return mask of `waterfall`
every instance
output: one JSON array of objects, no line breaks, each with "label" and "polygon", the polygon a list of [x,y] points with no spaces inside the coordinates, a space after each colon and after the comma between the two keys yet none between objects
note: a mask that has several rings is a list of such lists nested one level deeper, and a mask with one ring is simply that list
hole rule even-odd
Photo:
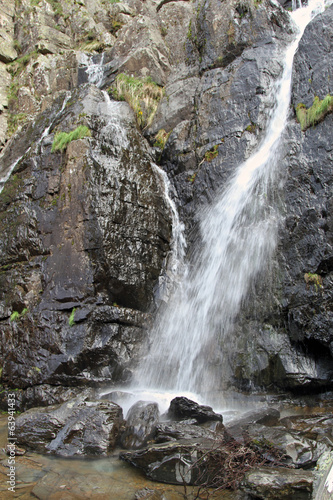
[{"label": "waterfall", "polygon": [[[84,52],[81,56],[81,63],[84,65],[88,80],[88,83],[93,84],[100,88],[103,82],[104,74],[104,53],[99,56],[88,55]],[[96,63],[95,61],[97,57],[98,61]]]},{"label": "waterfall", "polygon": [[166,274],[160,277],[158,287],[158,294],[155,300],[162,300],[166,302],[170,301],[170,296],[175,286],[179,285],[183,273],[184,259],[186,246],[186,242],[184,234],[184,225],[180,220],[176,206],[170,195],[170,192],[172,188],[166,173],[161,168],[155,164],[152,164],[153,169],[161,181],[163,187],[165,200],[170,209],[172,220],[172,227],[171,250],[167,260]]},{"label": "waterfall", "polygon": [[154,391],[204,393],[213,389],[216,379],[230,374],[228,366],[228,350],[232,348],[233,325],[252,284],[269,263],[276,248],[279,213],[273,201],[273,195],[277,182],[281,140],[289,112],[293,57],[306,25],[315,15],[324,9],[324,3],[316,2],[315,12],[311,0],[308,6],[291,13],[297,27],[297,35],[286,51],[282,76],[272,91],[276,102],[269,118],[265,136],[258,148],[236,171],[216,200],[201,213],[200,220],[200,235],[196,244],[197,251],[185,270],[182,282],[169,302],[167,307],[157,319],[151,335],[151,346],[149,354],[137,369],[135,386]]}]

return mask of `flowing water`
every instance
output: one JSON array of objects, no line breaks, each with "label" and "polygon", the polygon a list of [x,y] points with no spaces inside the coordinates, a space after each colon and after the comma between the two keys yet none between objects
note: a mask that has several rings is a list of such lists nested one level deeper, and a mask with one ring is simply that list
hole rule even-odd
[{"label": "flowing water", "polygon": [[[61,114],[64,110],[67,102],[68,102],[70,96],[70,92],[66,92],[61,109],[59,111],[49,125],[46,127],[41,136],[38,140],[34,145],[35,151],[37,151],[38,146],[42,143],[43,139],[49,135],[51,127],[52,127],[55,121]],[[0,193],[1,193],[6,182],[15,168],[22,158],[30,152],[33,146],[30,146],[20,157],[13,162],[2,176],[0,176]]]},{"label": "flowing water", "polygon": [[272,91],[276,102],[268,122],[267,132],[261,144],[251,157],[239,166],[232,178],[213,204],[202,212],[200,227],[200,236],[196,244],[198,250],[184,274],[183,280],[163,313],[158,318],[152,333],[152,342],[150,353],[138,369],[135,383],[137,387],[149,389],[150,395],[156,391],[181,393],[188,392],[203,394],[212,389],[217,379],[228,375],[228,350],[232,348],[233,325],[248,293],[251,284],[267,266],[276,247],[279,213],[273,201],[279,172],[280,146],[289,111],[292,68],[293,58],[303,31],[313,16],[324,9],[324,2],[309,2],[309,7],[300,9],[291,14],[297,26],[297,35],[286,51],[282,77]]}]

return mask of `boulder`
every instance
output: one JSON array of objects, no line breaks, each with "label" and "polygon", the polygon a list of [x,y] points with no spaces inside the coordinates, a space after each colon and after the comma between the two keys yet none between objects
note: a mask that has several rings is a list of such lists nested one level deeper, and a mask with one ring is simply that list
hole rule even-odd
[{"label": "boulder", "polygon": [[44,408],[33,408],[20,415],[16,420],[16,437],[19,444],[36,452],[54,454],[65,457],[76,456],[105,456],[115,448],[123,419],[122,410],[116,403],[95,401],[84,401],[79,397],[59,405],[55,405]]},{"label": "boulder", "polygon": [[206,426],[198,425],[197,420],[195,419],[178,422],[165,422],[159,423],[156,427],[154,442],[159,443],[172,441],[189,440],[198,438],[215,439],[223,440],[224,434],[224,426],[219,421],[213,429]]},{"label": "boulder", "polygon": [[171,401],[170,406],[167,413],[167,417],[173,420],[180,420],[195,419],[198,423],[202,423],[210,421],[218,421],[222,422],[222,415],[217,414],[213,411],[211,407],[207,406],[200,405],[196,402],[192,401],[185,397],[176,397]]},{"label": "boulder", "polygon": [[126,452],[120,454],[121,459],[143,470],[147,477],[155,481],[172,484],[194,484],[199,474],[199,469],[195,466],[202,452],[198,452],[198,441],[187,441],[184,443],[172,443],[152,445],[145,449],[135,452]]},{"label": "boulder", "polygon": [[292,498],[294,500],[310,500],[312,497],[312,492],[314,476],[311,471],[295,470],[280,468],[260,468],[251,470],[247,473],[242,483],[241,488],[252,497],[265,500],[288,500]]},{"label": "boulder", "polygon": [[143,447],[154,436],[159,417],[159,411],[157,403],[142,401],[137,401],[129,410],[126,419],[125,427],[120,440],[123,447],[127,449],[138,449]]}]

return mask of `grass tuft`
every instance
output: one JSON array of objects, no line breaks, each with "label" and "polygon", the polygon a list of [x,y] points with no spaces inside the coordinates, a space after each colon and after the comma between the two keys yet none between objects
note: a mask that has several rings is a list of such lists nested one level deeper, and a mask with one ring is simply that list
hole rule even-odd
[{"label": "grass tuft", "polygon": [[51,152],[62,151],[66,149],[68,144],[74,140],[81,139],[85,137],[91,137],[90,129],[86,126],[80,125],[73,131],[68,133],[64,132],[57,132],[54,138],[51,150]]},{"label": "grass tuft", "polygon": [[158,105],[164,94],[164,89],[152,81],[151,77],[141,78],[136,78],[122,73],[118,75],[115,82],[111,88],[111,92],[113,97],[118,100],[125,101],[131,106],[136,115],[138,124],[142,128],[148,127],[152,122],[157,109]]},{"label": "grass tuft", "polygon": [[297,119],[301,126],[301,130],[304,131],[308,128],[317,124],[321,122],[329,112],[330,114],[333,110],[333,96],[328,95],[321,101],[318,96],[315,96],[312,106],[308,110],[303,103],[299,103],[296,108],[296,115]]}]

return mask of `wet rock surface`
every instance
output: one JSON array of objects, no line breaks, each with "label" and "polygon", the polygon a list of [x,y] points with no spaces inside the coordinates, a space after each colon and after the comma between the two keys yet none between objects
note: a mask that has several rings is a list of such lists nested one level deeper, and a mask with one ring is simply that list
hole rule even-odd
[{"label": "wet rock surface", "polygon": [[137,401],[129,410],[126,420],[126,425],[121,437],[121,443],[124,448],[129,449],[135,449],[143,447],[149,439],[150,440],[155,434],[156,426],[159,419],[159,411],[157,403],[149,403],[142,401]]},{"label": "wet rock surface", "polygon": [[210,421],[218,421],[222,422],[222,416],[215,413],[212,408],[208,406],[200,405],[197,403],[184,397],[177,397],[171,401],[169,409],[167,413],[167,418],[174,420],[181,420],[194,419],[198,424],[204,423]]},{"label": "wet rock surface", "polygon": [[[176,203],[186,227],[189,256],[197,233],[201,207],[212,200],[240,164],[260,142],[273,101],[269,93],[282,71],[281,59],[294,27],[284,9],[267,1],[239,5],[233,1],[189,2],[130,1],[106,5],[97,0],[70,5],[60,1],[58,6],[43,0],[36,6],[25,0],[14,6],[1,3],[1,28],[0,143],[5,145],[0,160],[1,177],[19,160],[0,197],[0,318],[2,383],[21,389],[21,408],[62,402],[76,394],[76,386],[108,385],[128,381],[143,352],[161,275],[166,269],[172,236],[171,215],[152,162],[158,160],[173,182]],[[254,385],[271,389],[309,392],[332,387],[332,242],[331,151],[332,113],[316,126],[302,132],[291,109],[281,165],[281,192],[275,196],[283,216],[276,255],[270,269],[254,279],[252,295],[235,325],[233,350],[227,362],[228,384],[250,391]],[[292,97],[293,109],[301,102],[310,107],[316,94],[321,98],[331,92],[332,6],[308,25],[295,58]],[[88,85],[87,65],[104,66],[99,85],[107,89],[120,71],[139,77],[149,76],[165,89],[152,123],[143,131],[138,129],[135,116],[125,102],[111,103],[97,87]],[[69,132],[80,125],[89,127],[92,136],[70,143],[65,152],[50,153],[55,132]],[[161,128],[169,135],[164,148],[152,147]],[[29,19],[30,31],[24,26]]]},{"label": "wet rock surface", "polygon": [[313,474],[308,471],[291,470],[282,468],[278,469],[273,468],[268,470],[256,469],[247,474],[242,486],[245,492],[256,498],[265,500],[276,499],[285,499],[310,500],[312,497]]},{"label": "wet rock surface", "polygon": [[31,409],[19,416],[16,420],[16,434],[18,442],[23,446],[38,452],[54,454],[65,457],[78,456],[104,456],[108,454],[115,448],[123,418],[122,409],[117,405],[111,402],[89,401],[82,401],[80,397],[62,404],[48,407]]},{"label": "wet rock surface", "polygon": [[[149,147],[137,131],[132,113],[126,103],[111,103],[103,93],[94,87],[86,86],[72,96],[72,100],[53,125],[62,131],[71,131],[80,123],[90,127],[92,138],[70,142],[65,153],[51,151],[51,141],[46,139],[26,153],[0,195],[2,240],[0,246],[2,266],[1,281],[1,329],[2,341],[1,356],[7,359],[3,366],[2,381],[24,388],[45,383],[53,385],[94,384],[93,382],[125,380],[130,376],[129,366],[138,355],[151,316],[146,313],[153,301],[155,287],[166,261],[171,233],[171,214],[164,197],[164,187],[153,169]],[[29,134],[25,134],[22,150],[29,147]],[[15,321],[9,318],[15,310],[17,314]]]}]

